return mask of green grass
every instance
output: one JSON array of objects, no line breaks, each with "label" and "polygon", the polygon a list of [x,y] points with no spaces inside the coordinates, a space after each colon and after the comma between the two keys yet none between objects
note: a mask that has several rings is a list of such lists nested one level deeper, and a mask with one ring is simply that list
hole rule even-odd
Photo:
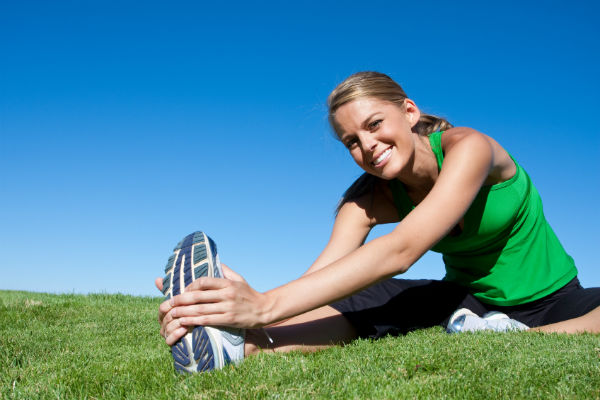
[{"label": "green grass", "polygon": [[435,328],[415,332],[403,337],[374,341],[358,340],[343,348],[333,348],[313,354],[294,353],[251,357],[238,366],[203,374],[184,376],[174,372],[169,350],[158,333],[156,314],[160,299],[115,295],[56,295],[22,292],[0,291],[0,399],[62,398],[89,399],[126,398],[144,399],[291,398],[389,398],[476,398],[600,398],[600,336],[588,335],[567,336],[526,333],[493,334],[489,333],[449,335]]}]

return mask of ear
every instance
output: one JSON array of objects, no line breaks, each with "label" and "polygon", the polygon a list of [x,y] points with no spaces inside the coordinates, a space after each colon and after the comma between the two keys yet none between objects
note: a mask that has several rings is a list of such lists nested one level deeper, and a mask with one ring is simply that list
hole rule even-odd
[{"label": "ear", "polygon": [[405,111],[405,115],[406,115],[411,126],[412,127],[413,127],[418,123],[421,116],[420,110],[419,109],[413,101],[408,98],[404,100]]}]

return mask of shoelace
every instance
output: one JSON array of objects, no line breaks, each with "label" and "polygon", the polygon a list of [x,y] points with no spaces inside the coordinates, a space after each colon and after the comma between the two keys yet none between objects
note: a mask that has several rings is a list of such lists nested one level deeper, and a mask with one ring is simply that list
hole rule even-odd
[{"label": "shoelace", "polygon": [[270,343],[273,344],[274,342],[272,338],[268,333],[265,328],[262,328],[262,330],[265,335]]}]

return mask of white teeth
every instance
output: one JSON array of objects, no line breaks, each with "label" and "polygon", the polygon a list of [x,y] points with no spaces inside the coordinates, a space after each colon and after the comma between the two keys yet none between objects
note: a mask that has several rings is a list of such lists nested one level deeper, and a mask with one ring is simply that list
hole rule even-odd
[{"label": "white teeth", "polygon": [[378,165],[379,164],[387,158],[391,152],[391,148],[383,152],[373,163],[374,165]]}]

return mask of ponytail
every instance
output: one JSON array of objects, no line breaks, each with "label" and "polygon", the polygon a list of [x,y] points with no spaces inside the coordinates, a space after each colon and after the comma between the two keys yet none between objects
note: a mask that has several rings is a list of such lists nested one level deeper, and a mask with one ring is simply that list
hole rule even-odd
[{"label": "ponytail", "polygon": [[419,135],[428,136],[433,133],[439,131],[444,131],[449,129],[453,127],[453,125],[445,119],[437,116],[422,113],[420,118],[416,125],[413,127],[413,131],[419,134]]}]

